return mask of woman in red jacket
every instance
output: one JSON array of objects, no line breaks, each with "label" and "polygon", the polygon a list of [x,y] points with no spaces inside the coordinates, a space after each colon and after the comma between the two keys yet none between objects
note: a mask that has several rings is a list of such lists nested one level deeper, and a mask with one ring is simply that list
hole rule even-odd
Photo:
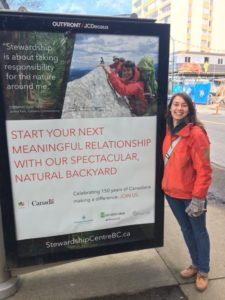
[{"label": "woman in red jacket", "polygon": [[185,93],[177,93],[172,97],[168,107],[167,130],[163,145],[163,154],[165,165],[162,186],[167,200],[181,228],[192,262],[190,266],[180,272],[180,275],[184,278],[190,278],[196,275],[196,288],[201,291],[205,290],[208,285],[209,259],[210,245],[208,233],[206,227],[206,197],[209,186],[211,182],[211,169],[209,157],[209,140],[206,132],[202,124],[197,120],[196,111],[191,98]]},{"label": "woman in red jacket", "polygon": [[115,90],[122,96],[127,96],[131,110],[135,115],[140,116],[146,114],[148,107],[148,102],[145,96],[144,91],[144,83],[140,79],[140,72],[132,61],[124,61],[121,71],[121,77],[119,77],[117,73],[112,71],[107,65],[101,65],[104,69],[108,75],[108,79]]}]

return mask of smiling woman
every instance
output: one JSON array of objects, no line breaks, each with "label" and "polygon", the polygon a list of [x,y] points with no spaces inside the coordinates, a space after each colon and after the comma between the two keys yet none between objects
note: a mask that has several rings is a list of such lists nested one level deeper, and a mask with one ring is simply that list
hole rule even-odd
[{"label": "smiling woman", "polygon": [[68,0],[61,1],[49,0],[38,0],[34,1],[24,0],[7,0],[7,3],[10,9],[14,9],[18,10],[22,6],[26,7],[27,11],[38,11],[56,13],[67,13],[87,15],[105,15],[111,16],[131,14],[131,1],[127,1],[119,0],[113,2],[109,0],[91,0],[87,1],[73,0],[74,1]]},{"label": "smiling woman", "polygon": [[209,153],[210,143],[206,132],[202,124],[197,120],[195,107],[191,98],[187,93],[178,93],[173,95],[168,106],[167,131],[163,144],[163,155],[165,167],[162,183],[162,187],[169,205],[181,228],[186,245],[189,251],[191,261],[191,265],[180,272],[180,276],[185,279],[196,276],[196,280],[195,284],[198,291],[204,291],[208,285],[208,275],[210,268],[209,263],[210,245],[209,238],[206,226],[206,208],[207,204],[206,199],[208,189],[211,182],[211,175],[212,171],[210,166]]}]

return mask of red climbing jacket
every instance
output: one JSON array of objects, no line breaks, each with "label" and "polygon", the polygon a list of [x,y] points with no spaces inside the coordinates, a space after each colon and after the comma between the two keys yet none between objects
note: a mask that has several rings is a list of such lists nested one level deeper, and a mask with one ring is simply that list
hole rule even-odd
[{"label": "red climbing jacket", "polygon": [[137,115],[142,115],[146,113],[148,106],[148,102],[144,94],[144,83],[140,81],[140,72],[137,67],[136,69],[135,67],[135,72],[133,77],[132,78],[132,79],[121,78],[114,72],[109,73],[108,78],[114,89],[122,96],[127,96],[129,101],[130,106],[133,113]]}]

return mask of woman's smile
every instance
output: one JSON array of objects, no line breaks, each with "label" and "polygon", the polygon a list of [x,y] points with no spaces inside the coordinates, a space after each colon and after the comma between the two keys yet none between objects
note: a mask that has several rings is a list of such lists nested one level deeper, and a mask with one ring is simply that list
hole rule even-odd
[{"label": "woman's smile", "polygon": [[187,116],[189,112],[189,109],[187,104],[182,97],[178,96],[176,96],[173,100],[170,110],[171,111],[171,115],[173,119],[173,123],[174,127],[176,126],[178,122]]}]

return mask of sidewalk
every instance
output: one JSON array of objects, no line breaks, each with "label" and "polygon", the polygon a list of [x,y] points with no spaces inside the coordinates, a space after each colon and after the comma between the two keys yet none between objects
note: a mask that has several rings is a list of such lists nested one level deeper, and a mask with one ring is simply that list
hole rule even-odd
[{"label": "sidewalk", "polygon": [[[134,294],[158,287],[169,287],[176,286],[180,288],[189,300],[198,300],[202,299],[207,300],[225,300],[225,247],[224,230],[225,226],[224,209],[211,202],[208,207],[208,228],[211,240],[211,264],[210,281],[208,289],[204,293],[196,292],[193,280],[184,281],[179,276],[179,271],[190,263],[180,230],[169,208],[165,203],[165,240],[164,247],[98,257],[72,262],[32,272],[26,269],[24,274],[20,275],[21,283],[21,287],[17,293],[13,296],[7,299],[12,300],[72,300],[113,295],[130,294]],[[165,298],[142,298],[136,297],[132,299],[167,299]],[[125,295],[123,299],[127,299]],[[114,297],[108,299],[116,299]],[[181,297],[178,299],[185,299]]]},{"label": "sidewalk", "polygon": [[[145,299],[152,300],[169,299],[173,300],[180,299],[185,299],[181,296],[178,298],[172,298],[173,294],[169,298],[157,296],[152,298],[148,297],[141,297],[142,294],[152,289],[161,288],[160,291],[168,287],[172,292],[174,287],[181,290],[189,300],[225,300],[225,237],[224,233],[225,223],[224,212],[225,214],[225,207],[218,206],[213,201],[209,202],[207,216],[207,221],[211,244],[211,267],[209,287],[204,293],[200,293],[195,290],[194,284],[194,280],[184,280],[180,278],[179,271],[184,267],[190,264],[189,257],[179,228],[167,204],[165,204],[164,248],[150,249],[104,256],[70,262],[55,266],[47,267],[38,271],[34,271],[30,268],[15,270],[13,274],[19,276],[21,280],[21,287],[17,293],[13,296],[7,299],[11,300],[81,300],[92,299],[96,297],[100,300],[109,300],[113,299],[124,300],[128,299],[139,300]],[[197,110],[211,113],[215,113],[215,105],[197,105]],[[225,115],[225,108],[220,112]]]},{"label": "sidewalk", "polygon": [[196,104],[197,113],[199,110],[199,112],[203,111],[201,112],[207,112],[211,114],[223,114],[224,116],[225,112],[225,107],[224,103],[223,105],[221,104],[217,109],[217,104],[212,104],[206,105],[200,104]]}]

